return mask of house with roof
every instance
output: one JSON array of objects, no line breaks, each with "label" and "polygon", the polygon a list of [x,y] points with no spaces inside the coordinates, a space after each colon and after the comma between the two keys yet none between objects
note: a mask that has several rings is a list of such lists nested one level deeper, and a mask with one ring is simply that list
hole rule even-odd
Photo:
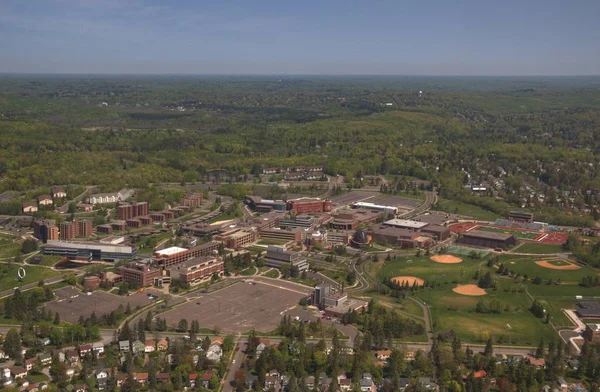
[{"label": "house with roof", "polygon": [[209,388],[210,382],[211,379],[214,373],[213,372],[209,370],[203,374],[200,381],[201,383],[204,388]]},{"label": "house with roof", "polygon": [[108,378],[108,372],[104,369],[100,369],[102,370],[97,370],[95,375],[96,379],[96,386],[99,390],[103,390],[107,388]]},{"label": "house with roof", "polygon": [[377,359],[384,362],[388,360],[392,352],[393,351],[388,349],[386,350],[382,350],[376,351],[375,355]]},{"label": "house with roof", "polygon": [[221,346],[217,344],[213,344],[207,349],[206,354],[206,358],[212,361],[217,362],[222,358],[223,352]]},{"label": "house with roof", "polygon": [[160,351],[165,351],[168,349],[169,345],[167,340],[165,339],[160,339],[157,343],[157,350]]},{"label": "house with roof", "polygon": [[45,194],[43,195],[38,196],[38,204],[41,206],[53,205],[53,200],[51,196],[52,195]]},{"label": "house with roof", "polygon": [[258,377],[254,375],[247,375],[246,380],[246,385],[247,389],[252,389],[254,384],[254,383],[258,382]]},{"label": "house with roof", "polygon": [[305,384],[307,388],[311,390],[314,388],[315,384],[315,378],[314,376],[310,376],[305,378]]},{"label": "house with roof", "polygon": [[526,357],[526,359],[529,363],[531,365],[537,368],[545,368],[545,359],[543,358],[537,358],[534,356],[530,355]]},{"label": "house with roof", "polygon": [[67,196],[67,194],[63,188],[58,186],[54,186],[56,187],[52,187],[51,191],[53,199],[59,199],[66,198]]},{"label": "house with roof", "polygon": [[39,355],[38,358],[42,366],[47,366],[51,365],[52,360],[52,356],[48,353],[43,353]]},{"label": "house with roof", "polygon": [[376,387],[373,381],[372,376],[370,373],[363,373],[363,374],[359,382],[361,391],[364,392],[376,392]]},{"label": "house with roof", "polygon": [[8,359],[8,357],[4,351],[2,350],[0,350],[0,359]]},{"label": "house with roof", "polygon": [[170,374],[168,373],[160,372],[162,373],[157,373],[156,378],[158,384],[165,384],[169,382],[170,380]]},{"label": "house with roof", "polygon": [[65,362],[66,361],[66,357],[64,352],[63,351],[59,349],[56,349],[52,351],[52,355],[55,356],[57,356],[59,361],[61,362]]},{"label": "house with roof", "polygon": [[463,377],[466,379],[470,378],[471,376],[475,379],[481,379],[485,378],[487,374],[485,370],[479,370],[479,371],[472,373],[468,373]]},{"label": "house with roof", "polygon": [[135,340],[132,344],[132,351],[134,355],[140,354],[145,352],[145,348],[146,348],[145,344],[139,340]]},{"label": "house with roof", "polygon": [[26,377],[28,373],[26,369],[26,368],[19,366],[12,366],[14,367],[9,367],[10,373],[12,378],[16,380],[17,379]]},{"label": "house with roof", "polygon": [[47,346],[51,344],[51,339],[47,337],[45,338],[41,338],[38,340],[42,345]]},{"label": "house with roof", "polygon": [[34,213],[38,212],[38,208],[37,203],[32,201],[27,201],[29,202],[23,202],[21,206],[22,208],[23,213],[28,214],[36,214]]},{"label": "house with roof", "polygon": [[145,385],[148,381],[148,373],[146,372],[142,372],[138,373],[134,372],[133,375],[134,380],[141,385]]},{"label": "house with roof", "polygon": [[437,384],[430,378],[428,377],[420,377],[419,376],[418,381],[421,386],[427,390],[437,390],[438,388]]},{"label": "house with roof", "polygon": [[559,377],[557,380],[557,383],[560,388],[564,391],[566,391],[568,387],[568,384],[563,377]]},{"label": "house with roof", "polygon": [[127,374],[123,373],[118,373],[116,377],[116,383],[117,387],[121,387],[126,380],[127,378]]},{"label": "house with roof", "polygon": [[79,368],[77,364],[71,364],[66,370],[66,372],[65,372],[68,379],[72,379],[79,371]]},{"label": "house with roof", "polygon": [[223,337],[217,336],[211,339],[211,345],[215,344],[222,345],[224,341]]},{"label": "house with roof", "polygon": [[145,350],[143,350],[147,353],[154,352],[156,349],[156,343],[154,339],[148,339],[146,340],[145,341]]},{"label": "house with roof", "polygon": [[98,342],[92,344],[92,349],[96,356],[100,356],[104,355],[104,344],[102,343],[98,343]]},{"label": "house with roof", "polygon": [[24,366],[27,371],[33,370],[32,369],[36,361],[36,358],[29,358],[24,361]]},{"label": "house with roof", "polygon": [[119,351],[122,352],[129,352],[130,350],[130,341],[128,340],[122,340],[124,341],[119,341]]},{"label": "house with roof", "polygon": [[84,344],[79,346],[79,353],[82,358],[89,354],[91,354],[92,350],[92,345],[90,344]]},{"label": "house with roof", "polygon": [[351,390],[352,386],[352,381],[344,376],[342,377],[338,377],[338,385],[340,390],[344,392]]},{"label": "house with roof", "polygon": [[89,387],[85,384],[75,384],[77,385],[73,385],[73,387],[72,391],[75,392],[85,392],[89,390]]},{"label": "house with roof", "polygon": [[196,383],[198,378],[198,374],[194,373],[190,373],[188,376],[188,380],[191,388],[195,388],[196,387]]},{"label": "house with roof", "polygon": [[255,351],[255,355],[258,359],[267,346],[263,343],[259,343],[256,348]]},{"label": "house with roof", "polygon": [[78,363],[80,359],[79,354],[76,350],[70,349],[71,350],[66,350],[65,353],[66,360],[70,362],[71,364],[76,363]]},{"label": "house with roof", "polygon": [[279,378],[275,376],[266,376],[265,378],[265,382],[264,389],[269,390],[272,388],[275,390],[280,390],[281,387],[279,382]]}]

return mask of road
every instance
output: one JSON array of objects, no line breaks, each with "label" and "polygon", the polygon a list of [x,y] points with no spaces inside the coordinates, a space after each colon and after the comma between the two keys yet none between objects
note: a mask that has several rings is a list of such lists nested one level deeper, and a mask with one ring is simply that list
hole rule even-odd
[{"label": "road", "polygon": [[399,216],[399,217],[407,219],[418,215],[430,209],[433,204],[437,201],[437,196],[435,192],[428,191],[424,191],[425,197],[425,201],[419,206],[413,210],[405,214]]}]

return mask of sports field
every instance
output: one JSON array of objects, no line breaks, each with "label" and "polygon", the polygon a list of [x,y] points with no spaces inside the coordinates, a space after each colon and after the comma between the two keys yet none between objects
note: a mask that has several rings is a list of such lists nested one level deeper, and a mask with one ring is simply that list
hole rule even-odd
[{"label": "sports field", "polygon": [[544,235],[539,232],[522,230],[510,228],[491,226],[485,226],[481,225],[476,228],[478,230],[492,232],[510,234],[514,235],[518,239],[535,240]]}]

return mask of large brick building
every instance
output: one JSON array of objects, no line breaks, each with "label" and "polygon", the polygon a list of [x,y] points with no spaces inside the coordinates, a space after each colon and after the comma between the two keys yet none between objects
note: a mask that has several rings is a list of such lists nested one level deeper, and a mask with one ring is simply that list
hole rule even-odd
[{"label": "large brick building", "polygon": [[328,200],[322,200],[318,198],[299,198],[301,199],[289,200],[286,203],[286,209],[293,212],[298,213],[313,213],[330,212],[332,209],[332,202]]},{"label": "large brick building", "polygon": [[78,231],[78,236],[83,237],[88,237],[92,235],[93,229],[92,221],[88,220],[79,220],[77,221]]},{"label": "large brick building", "polygon": [[173,265],[184,262],[191,258],[214,255],[219,250],[220,243],[216,241],[212,241],[187,249],[189,248],[172,247],[160,250],[154,252],[154,261],[157,265],[168,268]]},{"label": "large brick building", "polygon": [[462,236],[456,241],[459,243],[476,246],[492,248],[498,248],[505,249],[510,247],[516,245],[517,241],[513,235],[501,233],[484,231],[482,230],[473,230],[473,231],[462,233]]},{"label": "large brick building", "polygon": [[237,229],[229,230],[215,236],[214,238],[215,240],[223,242],[227,248],[236,249],[255,242],[258,238],[258,234],[255,228],[251,227],[251,228],[241,230]]},{"label": "large brick building", "polygon": [[123,220],[127,221],[129,219],[135,218],[139,216],[145,216],[149,214],[148,206],[148,202],[133,202],[130,204],[122,204],[117,207],[117,217],[119,220]]},{"label": "large brick building", "polygon": [[224,265],[223,260],[215,256],[201,256],[197,257],[191,258],[184,262],[170,267],[168,269],[168,273],[171,278],[178,278],[190,285],[195,285],[203,283],[211,279],[214,273],[222,277],[224,270]]},{"label": "large brick building", "polygon": [[133,263],[129,263],[117,268],[117,272],[121,275],[123,281],[137,287],[142,287],[153,286],[155,278],[160,278],[161,274],[161,270],[146,264],[134,262]]},{"label": "large brick building", "polygon": [[59,239],[62,240],[67,240],[75,238],[78,236],[78,224],[76,219],[72,220],[74,221],[68,222],[61,222],[59,225]]},{"label": "large brick building", "polygon": [[433,240],[429,237],[409,229],[387,226],[380,226],[369,231],[369,235],[372,237],[373,241],[383,244],[387,244],[399,246],[404,248],[427,247],[433,244]]},{"label": "large brick building", "polygon": [[59,240],[59,229],[56,225],[55,220],[36,220],[32,222],[32,227],[34,234],[34,236],[44,242],[51,240]]}]

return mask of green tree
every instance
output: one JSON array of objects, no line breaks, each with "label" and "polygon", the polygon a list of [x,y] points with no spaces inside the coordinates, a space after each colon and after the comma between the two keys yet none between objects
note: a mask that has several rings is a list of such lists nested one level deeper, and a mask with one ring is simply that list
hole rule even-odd
[{"label": "green tree", "polygon": [[6,354],[11,358],[17,361],[22,361],[22,351],[21,338],[18,333],[16,329],[12,328],[7,332],[4,341],[3,348]]}]

